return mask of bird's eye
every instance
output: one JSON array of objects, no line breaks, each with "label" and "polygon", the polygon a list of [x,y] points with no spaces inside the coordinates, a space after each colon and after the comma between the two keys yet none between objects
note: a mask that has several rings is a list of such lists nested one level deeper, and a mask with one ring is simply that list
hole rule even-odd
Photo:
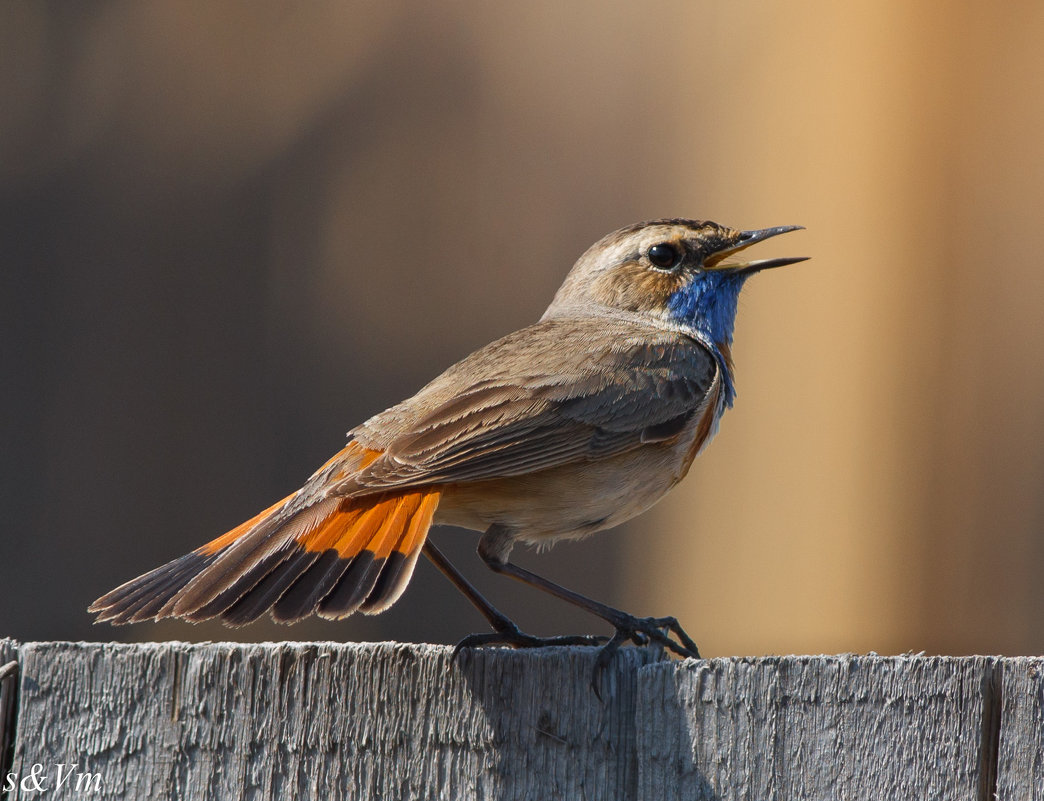
[{"label": "bird's eye", "polygon": [[668,243],[663,243],[652,246],[649,250],[648,255],[649,261],[656,267],[662,269],[670,269],[675,267],[681,260],[682,255],[677,247]]}]

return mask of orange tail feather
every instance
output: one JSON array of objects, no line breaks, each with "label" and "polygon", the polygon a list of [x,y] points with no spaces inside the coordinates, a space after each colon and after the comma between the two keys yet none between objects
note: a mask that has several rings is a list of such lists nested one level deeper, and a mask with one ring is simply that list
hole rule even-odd
[{"label": "orange tail feather", "polygon": [[[327,498],[302,506],[299,493],[291,495],[232,530],[184,556],[116,588],[92,604],[90,611],[98,613],[98,621],[125,623],[173,616],[195,621],[217,617],[234,626],[247,623],[270,611],[275,619],[288,623],[314,613],[327,618],[341,618],[358,610],[372,615],[393,605],[408,584],[442,494],[438,489],[357,497]],[[353,468],[374,461],[374,454],[352,444],[313,475],[313,481],[331,474],[336,481],[344,477],[346,460]]]}]

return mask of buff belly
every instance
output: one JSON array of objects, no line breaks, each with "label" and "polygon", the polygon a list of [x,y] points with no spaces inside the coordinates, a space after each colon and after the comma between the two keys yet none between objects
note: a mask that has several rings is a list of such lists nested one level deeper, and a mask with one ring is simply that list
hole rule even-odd
[{"label": "buff belly", "polygon": [[680,441],[647,445],[612,458],[574,464],[522,476],[446,486],[434,521],[482,531],[495,524],[510,529],[518,540],[532,544],[549,544],[557,539],[579,538],[619,524],[648,509],[682,478],[691,462],[692,438],[683,436]]}]

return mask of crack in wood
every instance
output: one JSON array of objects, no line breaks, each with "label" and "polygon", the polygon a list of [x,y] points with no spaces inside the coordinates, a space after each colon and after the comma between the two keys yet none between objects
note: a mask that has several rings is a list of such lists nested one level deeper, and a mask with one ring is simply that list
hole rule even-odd
[{"label": "crack in wood", "polygon": [[[17,719],[18,671],[19,663],[13,659],[0,667],[0,780],[5,780],[13,765]],[[3,788],[7,781],[0,781],[0,799],[5,799],[9,795]]]},{"label": "crack in wood", "polygon": [[998,660],[992,660],[982,675],[982,693],[983,699],[979,767],[979,801],[995,801],[997,791],[1003,704],[1003,664]]}]

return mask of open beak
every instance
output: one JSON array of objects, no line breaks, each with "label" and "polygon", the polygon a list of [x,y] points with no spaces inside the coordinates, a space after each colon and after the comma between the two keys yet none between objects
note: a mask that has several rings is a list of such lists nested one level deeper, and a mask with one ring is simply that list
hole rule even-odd
[{"label": "open beak", "polygon": [[754,244],[773,237],[796,230],[803,230],[803,226],[779,226],[770,228],[741,232],[738,239],[734,244],[706,257],[702,266],[704,270],[724,270],[747,275],[764,270],[789,265],[806,260],[810,257],[797,257],[766,259],[743,262],[724,261],[730,256],[741,251]]}]

